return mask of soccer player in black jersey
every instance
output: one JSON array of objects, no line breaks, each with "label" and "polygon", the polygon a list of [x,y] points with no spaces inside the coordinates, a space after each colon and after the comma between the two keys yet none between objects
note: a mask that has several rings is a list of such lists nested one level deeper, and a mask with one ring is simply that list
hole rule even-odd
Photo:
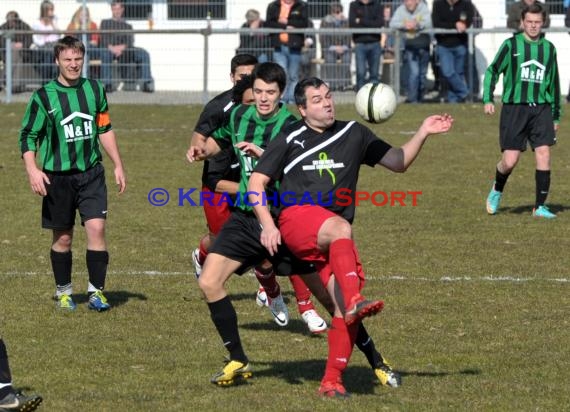
[{"label": "soccer player in black jersey", "polygon": [[[303,120],[284,130],[268,147],[254,169],[248,187],[250,201],[262,227],[260,240],[270,254],[276,253],[281,244],[281,237],[295,256],[315,263],[330,294],[337,302],[331,328],[328,335],[329,354],[324,376],[319,391],[321,395],[329,397],[348,397],[342,382],[342,374],[350,357],[361,318],[378,312],[384,306],[382,301],[367,301],[360,295],[365,279],[363,268],[355,245],[352,239],[352,223],[355,211],[355,190],[361,164],[372,166],[379,164],[395,172],[404,172],[415,159],[429,135],[449,131],[454,120],[448,115],[438,115],[427,117],[413,137],[400,148],[394,148],[373,134],[371,130],[354,121],[348,122],[336,120],[333,99],[327,84],[318,78],[308,78],[299,82],[295,90],[295,99]],[[280,181],[280,193],[287,193],[287,204],[280,209],[278,229],[263,199],[267,197],[266,188],[271,181]],[[302,204],[308,195],[314,200],[314,204]],[[338,195],[339,189],[344,192],[341,200]]]},{"label": "soccer player in black jersey", "polygon": [[[220,202],[222,193],[234,194],[238,191],[239,173],[239,165],[231,147],[204,161],[202,176],[202,191],[212,193],[212,205],[205,201],[203,207],[209,233],[203,236],[198,247],[193,251],[192,255],[197,277],[201,274],[201,267],[205,261],[211,242],[231,213],[229,204]],[[211,136],[213,132],[224,124],[226,116],[236,104],[232,99],[233,88],[216,96],[206,104],[195,126],[192,138],[191,146]],[[245,75],[250,75],[253,69],[258,62],[255,56],[247,54],[238,54],[232,58],[230,65],[230,79],[233,85]]]},{"label": "soccer player in black jersey", "polygon": [[[228,202],[223,202],[223,196],[236,194],[239,186],[240,170],[233,147],[227,146],[217,154],[204,162],[202,178],[202,191],[211,193],[211,203],[204,202],[203,207],[209,229],[209,233],[201,239],[199,247],[194,250],[192,254],[196,276],[199,277],[210,246],[213,240],[230,215],[231,209]],[[244,101],[242,94],[247,90],[235,90],[248,86],[238,82],[251,72],[257,63],[257,59],[253,55],[239,54],[232,58],[230,78],[234,84],[233,88],[217,96],[206,105],[199,119],[192,137],[192,145],[202,144],[208,136],[213,135],[215,130],[223,127],[227,121],[232,110],[238,103],[247,104],[253,103],[253,99]],[[312,333],[323,333],[327,327],[326,323],[317,313],[311,299],[311,293],[302,280],[293,275],[290,280],[294,289],[297,302],[297,306],[302,318]],[[256,302],[260,307],[268,306],[269,300],[264,287],[260,286],[256,295]],[[266,265],[265,269],[258,267],[254,268],[253,272],[263,285],[268,275],[262,272],[269,270]],[[284,327],[288,321],[280,317],[275,317],[276,323]]]},{"label": "soccer player in black jersey", "polygon": [[517,164],[522,152],[526,150],[528,143],[534,152],[536,165],[535,176],[536,191],[535,204],[532,216],[550,219],[557,217],[545,204],[551,182],[550,146],[555,144],[561,114],[560,99],[561,95],[556,48],[550,41],[546,40],[541,30],[546,18],[546,12],[541,2],[534,2],[523,9],[521,20],[523,31],[504,41],[493,61],[485,73],[483,98],[485,114],[494,114],[493,91],[500,75],[503,74],[503,89],[499,139],[502,156],[496,167],[496,177],[486,202],[487,212],[492,215],[498,211],[504,188],[508,178]]},{"label": "soccer player in black jersey", "polygon": [[[204,143],[190,149],[189,160],[197,160],[217,152],[220,144],[225,145],[232,143],[239,149],[238,153],[242,162],[242,181],[240,182],[241,204],[238,212],[234,212],[216,240],[199,279],[200,285],[207,299],[213,321],[226,347],[230,353],[230,360],[223,370],[212,378],[211,382],[220,385],[231,385],[239,378],[250,378],[251,371],[247,358],[242,347],[237,325],[237,315],[224,289],[224,284],[234,271],[238,273],[248,266],[260,262],[269,256],[259,241],[261,228],[243,196],[250,173],[267,142],[276,136],[281,128],[296,120],[287,109],[278,102],[284,89],[285,74],[280,66],[274,63],[265,63],[254,70],[254,91],[256,107],[238,107],[233,110],[230,124],[227,129],[232,139],[208,140]],[[400,382],[399,376],[391,370],[375,346],[362,324],[358,331],[356,344],[361,349],[383,385],[398,386]],[[289,271],[277,272],[284,275],[313,272],[314,268],[292,259],[288,261]],[[334,308],[328,293],[322,294],[320,290],[312,290],[328,310],[332,312]],[[278,268],[284,267],[282,255],[275,262]],[[305,280],[312,279],[312,275],[305,275]],[[281,307],[280,303],[275,309],[277,313]],[[221,130],[219,139],[225,134]],[[308,283],[315,287],[313,282]]]},{"label": "soccer player in black jersey", "polygon": [[[111,125],[106,95],[103,86],[100,82],[81,77],[84,60],[85,48],[82,42],[71,36],[65,36],[54,45],[55,62],[59,70],[59,76],[34,92],[28,104],[23,120],[19,140],[20,148],[32,191],[43,197],[42,214],[42,227],[53,230],[53,237],[50,254],[56,285],[57,306],[62,309],[74,310],[76,306],[72,298],[72,242],[76,211],[78,210],[86,232],[87,241],[86,262],[89,276],[88,293],[89,297],[88,308],[103,312],[111,307],[103,294],[109,257],[105,239],[105,221],[107,214],[107,193],[100,146],[104,149],[114,165],[113,174],[120,194],[126,189],[126,178],[114,131]],[[35,162],[38,151],[41,164],[41,169]]]},{"label": "soccer player in black jersey", "polygon": [[0,336],[0,411],[35,411],[43,399],[40,395],[35,395],[27,396],[17,392],[12,385],[12,378],[5,344],[2,338]]}]

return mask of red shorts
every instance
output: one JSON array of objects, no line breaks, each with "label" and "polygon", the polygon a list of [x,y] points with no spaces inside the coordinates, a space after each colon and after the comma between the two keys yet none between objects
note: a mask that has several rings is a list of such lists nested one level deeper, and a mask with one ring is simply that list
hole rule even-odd
[{"label": "red shorts", "polygon": [[203,208],[209,230],[211,234],[217,235],[226,221],[227,221],[230,216],[231,212],[229,204],[226,202],[221,202],[222,196],[227,196],[227,194],[213,192],[206,187],[202,187],[202,191],[212,193],[211,204],[207,201],[203,201]]},{"label": "red shorts", "polygon": [[323,223],[330,218],[338,216],[336,214],[320,206],[308,205],[302,205],[300,206],[291,206],[284,209],[281,213],[279,219],[279,227],[283,240],[292,253],[302,260],[307,260],[315,262],[328,262],[328,254],[321,252],[318,248],[317,243],[318,233]]},{"label": "red shorts", "polygon": [[[303,205],[299,206],[291,206],[284,209],[281,213],[279,219],[279,228],[284,242],[290,250],[297,258],[315,263],[323,284],[327,284],[332,274],[329,261],[329,256],[328,252],[323,252],[319,250],[317,242],[319,230],[324,222],[329,218],[339,216],[334,213],[320,206],[308,205]],[[356,260],[357,272],[361,280],[361,289],[364,285],[364,274],[360,258],[355,246],[353,250]]]}]

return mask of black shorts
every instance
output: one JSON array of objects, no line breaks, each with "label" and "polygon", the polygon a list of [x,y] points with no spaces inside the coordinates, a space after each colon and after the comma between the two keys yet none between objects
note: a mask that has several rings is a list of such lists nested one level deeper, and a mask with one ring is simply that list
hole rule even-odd
[{"label": "black shorts", "polygon": [[45,172],[51,182],[47,187],[47,195],[43,198],[42,211],[42,227],[47,229],[62,230],[71,229],[75,223],[76,210],[80,210],[81,224],[90,219],[99,218],[105,219],[107,214],[107,192],[103,167],[99,162],[96,166],[84,172],[70,174]]},{"label": "black shorts", "polygon": [[533,151],[537,147],[546,145],[551,146],[555,144],[556,138],[551,110],[551,106],[546,104],[534,105],[522,105],[504,104],[501,110],[500,123],[500,145],[501,151],[508,150],[512,150],[525,151],[528,143]]},{"label": "black shorts", "polygon": [[239,262],[243,265],[235,272],[241,275],[247,271],[250,267],[258,265],[267,259],[271,262],[277,275],[284,276],[309,274],[316,271],[315,266],[311,263],[303,261],[297,258],[288,250],[284,244],[281,245],[277,254],[271,257],[267,250],[260,242],[261,227],[256,217],[253,213],[248,213],[237,210],[232,213],[230,217],[216,237],[214,243],[210,248],[208,252],[218,254]]}]

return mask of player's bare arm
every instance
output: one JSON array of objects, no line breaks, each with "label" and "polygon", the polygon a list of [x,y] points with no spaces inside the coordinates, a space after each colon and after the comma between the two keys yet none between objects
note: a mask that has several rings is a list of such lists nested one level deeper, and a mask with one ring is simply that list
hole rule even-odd
[{"label": "player's bare arm", "polygon": [[195,161],[202,161],[212,157],[219,153],[221,150],[215,139],[210,136],[206,141],[204,145],[195,146],[191,145],[186,154],[187,160],[191,163]]},{"label": "player's bare arm", "polygon": [[218,181],[215,188],[215,192],[220,193],[226,193],[232,195],[238,194],[237,193],[239,189],[239,183],[228,180],[221,180],[219,181]]},{"label": "player's bare arm", "polygon": [[114,165],[114,170],[115,182],[118,186],[119,194],[121,194],[125,191],[127,183],[126,178],[115,134],[113,130],[107,132],[100,135],[99,138],[102,146]]},{"label": "player's bare arm", "polygon": [[253,210],[262,227],[261,237],[260,240],[262,244],[269,252],[272,256],[276,253],[281,242],[281,235],[277,227],[276,227],[267,205],[264,201],[267,197],[263,195],[267,186],[270,182],[270,177],[258,172],[253,172],[249,180],[248,187],[248,196],[250,204],[254,205]]},{"label": "player's bare arm", "polygon": [[22,156],[32,191],[37,194],[41,196],[47,196],[46,184],[50,184],[48,176],[41,170],[37,166],[35,158],[36,153],[32,151],[27,151]]},{"label": "player's bare arm", "polygon": [[400,148],[391,148],[380,161],[379,164],[395,172],[401,173],[406,171],[416,158],[428,137],[433,134],[437,134],[444,133],[450,130],[453,123],[453,118],[447,114],[441,115],[433,115],[426,118],[414,136]]}]

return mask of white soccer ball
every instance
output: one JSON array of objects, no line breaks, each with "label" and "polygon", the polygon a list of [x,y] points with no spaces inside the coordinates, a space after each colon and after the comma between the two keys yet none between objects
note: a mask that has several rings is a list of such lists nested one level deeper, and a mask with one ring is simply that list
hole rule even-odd
[{"label": "white soccer ball", "polygon": [[380,123],[389,119],[394,113],[397,107],[397,98],[393,89],[388,85],[381,83],[375,84],[371,83],[367,83],[358,91],[355,100],[355,107],[358,114],[365,120],[372,123]]}]

